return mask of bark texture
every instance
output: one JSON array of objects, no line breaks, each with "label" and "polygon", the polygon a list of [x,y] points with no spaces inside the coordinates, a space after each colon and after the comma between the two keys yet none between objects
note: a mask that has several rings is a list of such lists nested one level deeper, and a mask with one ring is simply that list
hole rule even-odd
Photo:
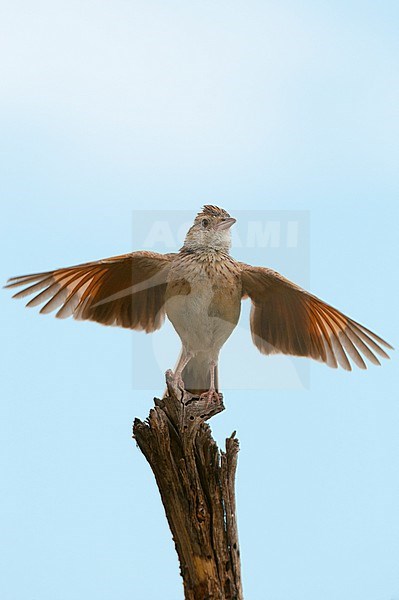
[{"label": "bark texture", "polygon": [[220,452],[205,421],[225,409],[222,400],[211,405],[174,385],[171,371],[166,372],[168,395],[161,400],[155,399],[155,405],[146,421],[135,420],[133,428],[134,438],[150,465],[155,476],[178,555],[186,600],[243,600],[242,591],[235,497],[235,477],[239,447],[235,432],[226,441],[226,450]]}]

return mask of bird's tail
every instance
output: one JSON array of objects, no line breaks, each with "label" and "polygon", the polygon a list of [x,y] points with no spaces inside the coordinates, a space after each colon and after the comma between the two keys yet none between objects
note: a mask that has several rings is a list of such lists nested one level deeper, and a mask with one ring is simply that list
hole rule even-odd
[{"label": "bird's tail", "polygon": [[[182,375],[185,389],[194,395],[199,395],[209,390],[210,386],[210,372],[209,355],[201,352],[192,357],[183,370]],[[216,365],[215,370],[215,386],[217,392],[218,390],[218,369]],[[181,352],[175,368],[177,370],[182,360],[182,352]]]}]

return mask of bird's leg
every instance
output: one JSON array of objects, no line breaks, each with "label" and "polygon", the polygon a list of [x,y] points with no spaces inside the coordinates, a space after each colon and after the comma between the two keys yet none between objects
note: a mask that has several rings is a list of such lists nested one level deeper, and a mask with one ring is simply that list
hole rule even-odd
[{"label": "bird's leg", "polygon": [[184,390],[184,382],[182,378],[182,373],[185,367],[194,355],[194,353],[190,351],[186,351],[183,349],[182,355],[177,365],[174,373],[173,378],[177,386],[183,390]]},{"label": "bird's leg", "polygon": [[206,399],[207,406],[212,403],[214,398],[216,403],[220,402],[220,397],[215,388],[215,370],[217,364],[215,360],[210,363],[210,386],[208,391],[201,394],[200,399]]}]

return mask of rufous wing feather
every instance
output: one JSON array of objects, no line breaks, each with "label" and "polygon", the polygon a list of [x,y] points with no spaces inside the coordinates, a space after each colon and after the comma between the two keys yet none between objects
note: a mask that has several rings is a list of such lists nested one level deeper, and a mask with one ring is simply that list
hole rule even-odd
[{"label": "rufous wing feather", "polygon": [[48,313],[58,309],[56,316],[63,319],[72,316],[76,319],[95,321],[102,324],[152,332],[161,326],[165,317],[164,304],[168,273],[173,254],[161,254],[145,251],[141,251],[66,268],[30,275],[11,278],[5,287],[11,288],[24,287],[12,297],[19,298],[35,294],[26,306],[35,306],[43,304],[40,313]]},{"label": "rufous wing feather", "polygon": [[255,267],[240,262],[243,297],[250,297],[252,304],[250,319],[251,332],[254,343],[263,354],[283,353],[289,355],[308,357],[321,361],[334,368],[338,366],[351,371],[351,360],[360,368],[367,369],[364,357],[376,365],[380,364],[377,355],[384,358],[390,358],[383,348],[392,349],[390,344],[371,331],[313,295],[301,288],[271,269]]}]

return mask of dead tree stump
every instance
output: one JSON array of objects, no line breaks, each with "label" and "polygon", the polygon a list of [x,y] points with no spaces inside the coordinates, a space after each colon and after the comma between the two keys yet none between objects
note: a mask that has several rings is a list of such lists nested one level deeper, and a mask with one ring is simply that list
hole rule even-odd
[{"label": "dead tree stump", "polygon": [[150,465],[155,476],[178,556],[186,600],[243,600],[242,592],[235,498],[235,476],[239,446],[234,432],[226,441],[226,452],[220,452],[205,421],[224,410],[223,401],[211,405],[174,385],[171,370],[166,375],[168,394],[163,400],[154,399],[155,405],[145,423],[135,418],[133,429],[134,438]]}]

